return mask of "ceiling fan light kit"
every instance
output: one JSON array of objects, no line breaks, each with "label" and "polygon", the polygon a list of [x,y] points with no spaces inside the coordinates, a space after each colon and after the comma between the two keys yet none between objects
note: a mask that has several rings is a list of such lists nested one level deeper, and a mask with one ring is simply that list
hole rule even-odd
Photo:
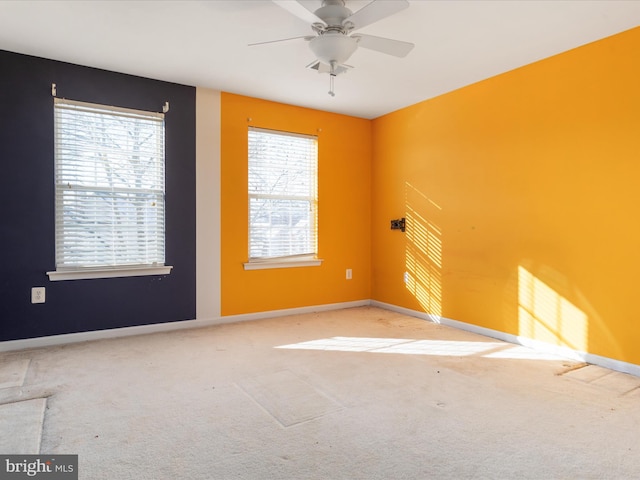
[{"label": "ceiling fan light kit", "polygon": [[358,46],[397,57],[405,57],[415,45],[411,43],[363,34],[351,35],[352,32],[407,8],[409,4],[407,0],[373,0],[364,7],[354,13],[346,6],[346,0],[322,0],[321,6],[314,12],[309,11],[299,2],[291,0],[271,0],[276,4],[309,24],[316,35],[264,42],[250,45],[259,45],[297,39],[303,39],[309,42],[309,46],[317,60],[306,66],[320,73],[330,73],[330,87],[329,94],[334,97],[333,80],[336,75],[346,72],[350,68],[354,68],[344,63],[357,51]]},{"label": "ceiling fan light kit", "polygon": [[333,32],[327,32],[310,40],[309,45],[310,48],[318,60],[330,66],[336,66],[344,64],[356,50],[358,45],[356,38]]}]

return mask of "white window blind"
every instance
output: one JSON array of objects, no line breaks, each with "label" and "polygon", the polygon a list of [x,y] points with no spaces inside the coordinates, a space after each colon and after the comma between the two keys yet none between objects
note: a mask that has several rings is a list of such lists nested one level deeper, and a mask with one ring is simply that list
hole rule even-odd
[{"label": "white window blind", "polygon": [[249,261],[262,261],[268,259],[280,259],[288,257],[315,257],[317,253],[317,137],[279,132],[255,128],[250,128],[248,133],[249,157],[248,163],[249,215]]},{"label": "white window blind", "polygon": [[55,120],[55,153],[56,213],[55,222],[57,270],[103,267],[134,267],[164,264],[165,239],[164,204],[165,193],[164,150],[164,114],[139,111],[66,100],[55,98],[54,102]]}]

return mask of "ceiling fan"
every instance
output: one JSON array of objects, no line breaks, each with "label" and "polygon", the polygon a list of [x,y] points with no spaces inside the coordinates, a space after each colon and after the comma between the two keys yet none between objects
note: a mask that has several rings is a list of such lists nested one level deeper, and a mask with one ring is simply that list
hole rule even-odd
[{"label": "ceiling fan", "polygon": [[323,0],[320,8],[312,12],[296,0],[271,0],[277,5],[310,24],[315,35],[304,36],[250,44],[252,46],[298,39],[303,39],[309,42],[309,47],[317,58],[306,67],[322,73],[330,73],[330,95],[334,97],[333,78],[353,67],[345,63],[357,49],[361,47],[398,57],[404,57],[415,47],[412,43],[353,32],[407,8],[410,3],[406,0],[374,0],[354,13],[345,5],[347,0]]}]

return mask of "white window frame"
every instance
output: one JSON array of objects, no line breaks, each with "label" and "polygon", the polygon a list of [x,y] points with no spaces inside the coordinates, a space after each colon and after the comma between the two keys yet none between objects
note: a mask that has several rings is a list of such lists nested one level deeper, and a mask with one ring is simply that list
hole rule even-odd
[{"label": "white window frame", "polygon": [[[318,166],[317,137],[315,136],[253,127],[249,127],[248,140],[252,132],[260,132],[272,135],[279,135],[285,137],[299,137],[313,140],[315,145],[314,157],[308,173],[312,178],[312,191],[306,195],[296,194],[267,194],[263,192],[251,192],[251,184],[249,180],[248,203],[248,260],[244,265],[244,270],[256,270],[263,269],[320,266],[323,260],[318,257],[318,213],[317,176]],[[260,198],[264,199],[309,201],[312,222],[310,226],[313,246],[313,252],[294,254],[282,256],[260,257],[251,257],[251,248],[252,229],[251,220],[251,202],[252,198],[256,199]],[[248,160],[251,164],[251,153],[249,148]]]},{"label": "white window frame", "polygon": [[[56,271],[46,272],[51,281],[155,275],[168,275],[173,267],[164,264],[164,253],[166,236],[164,203],[165,191],[164,117],[162,113],[143,111],[90,103],[54,98],[55,135],[56,143],[55,147],[56,229]],[[162,123],[162,138],[157,138],[159,155],[157,156],[162,165],[155,164],[161,169],[161,173],[155,172],[155,176],[162,174],[161,186],[148,191],[142,188],[122,187],[118,188],[114,186],[107,190],[104,186],[88,184],[85,178],[82,185],[77,187],[69,181],[63,180],[64,174],[75,167],[74,162],[78,163],[78,168],[88,166],[81,154],[94,146],[89,143],[74,157],[63,158],[62,150],[71,150],[71,144],[61,138],[60,114],[63,110],[74,112],[88,111],[98,115],[102,112],[106,115]],[[131,261],[120,263],[116,262],[117,254],[107,261],[105,256],[102,263],[97,257],[84,263],[80,260],[66,260],[65,252],[68,247],[65,232],[67,228],[73,228],[73,222],[63,223],[64,211],[63,194],[74,190],[78,191],[97,192],[115,198],[119,195],[126,194],[146,193],[162,200],[160,224],[162,241],[160,248],[161,252],[151,256],[153,261],[136,263]],[[100,148],[98,144],[94,144],[96,149]]]}]

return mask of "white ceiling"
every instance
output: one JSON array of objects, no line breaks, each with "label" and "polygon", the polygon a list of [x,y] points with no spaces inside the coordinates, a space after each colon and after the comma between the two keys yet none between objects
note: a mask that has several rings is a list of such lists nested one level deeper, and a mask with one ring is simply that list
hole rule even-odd
[{"label": "white ceiling", "polygon": [[[329,77],[304,68],[315,59],[304,40],[249,47],[251,43],[311,34],[309,26],[268,0],[120,1],[62,1],[0,0],[0,49],[54,59],[195,86],[201,86],[281,102],[367,118],[375,117],[570,49],[640,25],[640,0],[616,0],[413,0],[408,9],[362,29],[361,33],[383,36],[415,43],[415,48],[404,60],[360,48],[348,62],[354,69],[336,78],[336,97],[328,96]],[[366,0],[348,0],[347,5],[353,12],[367,4]],[[302,0],[311,11],[320,6],[320,0]]]}]

